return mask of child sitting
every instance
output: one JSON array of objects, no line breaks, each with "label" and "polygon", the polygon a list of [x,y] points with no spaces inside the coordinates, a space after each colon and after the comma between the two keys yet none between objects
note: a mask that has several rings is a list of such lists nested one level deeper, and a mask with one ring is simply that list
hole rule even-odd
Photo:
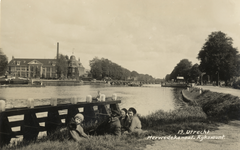
[{"label": "child sitting", "polygon": [[72,118],[72,119],[68,126],[69,131],[72,139],[74,139],[76,141],[80,141],[84,139],[89,139],[88,135],[86,135],[82,128],[81,123],[84,119],[84,117],[81,113],[77,113],[79,114],[76,114],[74,118]]}]

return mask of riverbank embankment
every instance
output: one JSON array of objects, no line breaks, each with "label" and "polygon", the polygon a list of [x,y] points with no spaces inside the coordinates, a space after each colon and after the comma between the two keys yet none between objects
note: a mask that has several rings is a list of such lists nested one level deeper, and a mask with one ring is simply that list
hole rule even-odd
[{"label": "riverbank embankment", "polygon": [[192,104],[200,106],[207,115],[210,118],[218,120],[216,121],[225,122],[234,119],[240,120],[240,98],[237,96],[229,94],[214,92],[213,92],[209,90],[204,90],[201,88],[189,88],[189,90],[184,90],[182,91],[183,95],[184,98],[189,100]]},{"label": "riverbank embankment", "polygon": [[[146,150],[165,149],[173,150],[178,149],[189,149],[200,150],[204,149],[221,150],[229,149],[234,150],[238,150],[240,146],[240,137],[239,139],[240,131],[240,117],[239,119],[240,111],[239,103],[240,101],[239,96],[235,94],[235,90],[234,88],[231,93],[231,89],[220,88],[218,87],[213,87],[215,92],[209,90],[201,87],[196,88],[192,88],[188,89],[182,91],[182,95],[183,99],[187,100],[188,102],[186,107],[201,107],[206,114],[209,125],[215,125],[219,130],[212,130],[210,129],[208,134],[202,135],[204,137],[209,137],[202,140],[196,139],[198,138],[188,140],[184,139],[176,140],[156,140],[153,145],[147,145]],[[217,136],[221,136],[225,138],[219,139],[210,139]],[[220,90],[228,91],[228,93],[221,93]],[[191,126],[187,127],[190,131]],[[194,112],[192,113],[197,113],[197,110]],[[200,134],[196,137],[201,136]]]}]

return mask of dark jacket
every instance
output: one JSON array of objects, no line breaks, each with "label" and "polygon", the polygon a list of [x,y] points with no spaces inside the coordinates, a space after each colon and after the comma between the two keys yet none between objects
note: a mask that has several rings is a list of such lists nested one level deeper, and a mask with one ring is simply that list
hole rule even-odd
[{"label": "dark jacket", "polygon": [[129,130],[130,124],[131,123],[129,117],[126,115],[124,118],[122,117],[119,118],[121,125],[121,130],[122,132],[127,131]]},{"label": "dark jacket", "polygon": [[80,141],[85,138],[89,138],[88,137],[83,130],[83,129],[80,124],[77,124],[73,118],[72,119],[68,126],[69,131],[70,135],[70,138],[75,140],[76,141]]},{"label": "dark jacket", "polygon": [[111,134],[119,136],[121,135],[121,124],[118,118],[119,117],[112,117],[110,123],[109,124],[109,128],[108,133]]},{"label": "dark jacket", "polygon": [[119,120],[118,117],[110,117],[108,118],[102,123],[97,127],[96,131],[97,135],[101,135],[108,134],[117,135],[117,136],[121,135],[121,125]]}]

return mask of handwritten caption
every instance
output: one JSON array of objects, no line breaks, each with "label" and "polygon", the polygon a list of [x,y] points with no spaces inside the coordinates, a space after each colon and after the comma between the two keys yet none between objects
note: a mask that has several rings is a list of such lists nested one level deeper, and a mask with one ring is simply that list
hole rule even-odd
[{"label": "handwritten caption", "polygon": [[207,130],[199,131],[189,130],[183,131],[185,130],[179,130],[177,134],[179,135],[158,136],[148,136],[147,139],[152,140],[181,140],[179,139],[188,140],[198,140],[200,141],[212,139],[217,140],[215,139],[220,140],[225,139],[225,135],[216,136],[214,135],[208,135],[210,131],[209,130],[205,131]]}]

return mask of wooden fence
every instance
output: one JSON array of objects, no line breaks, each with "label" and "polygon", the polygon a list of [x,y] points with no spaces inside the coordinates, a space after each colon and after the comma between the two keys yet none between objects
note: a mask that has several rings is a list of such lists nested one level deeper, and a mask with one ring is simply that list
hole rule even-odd
[{"label": "wooden fence", "polygon": [[[32,108],[25,107],[23,108],[17,108],[7,109],[1,112],[0,113],[0,145],[9,144],[11,139],[19,135],[23,135],[23,140],[32,140],[37,139],[39,132],[46,131],[48,135],[58,129],[67,125],[73,116],[80,112],[78,108],[83,108],[83,112],[81,112],[84,116],[86,122],[94,122],[99,119],[109,116],[111,112],[107,107],[107,105],[110,105],[110,110],[116,110],[120,111],[118,103],[121,103],[121,100],[112,100],[112,98],[106,98],[106,101],[100,101],[94,100],[94,98],[92,102],[76,102],[75,104],[71,103],[61,104],[54,104],[57,106],[51,105],[46,105],[36,106]],[[23,115],[24,119],[19,121],[15,121],[9,122],[8,117],[17,115]],[[36,114],[41,112],[47,112],[47,117],[37,118]],[[20,131],[12,131],[11,127],[17,127],[20,126]],[[67,109],[67,114],[59,114],[59,110],[64,110]],[[45,122],[45,126],[40,126],[39,122],[42,123]],[[65,119],[65,123],[62,123],[61,119]],[[97,109],[94,110],[94,107],[97,107]],[[61,99],[55,99],[56,101]]]}]

